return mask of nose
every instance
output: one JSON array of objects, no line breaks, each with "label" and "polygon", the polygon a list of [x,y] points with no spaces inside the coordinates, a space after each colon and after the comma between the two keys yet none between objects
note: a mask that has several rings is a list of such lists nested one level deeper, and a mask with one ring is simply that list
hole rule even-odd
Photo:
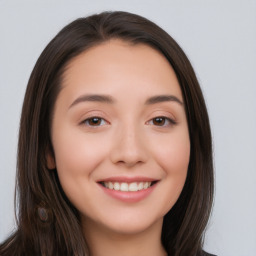
[{"label": "nose", "polygon": [[113,142],[113,146],[110,153],[111,159],[111,161],[115,164],[120,164],[130,168],[136,165],[144,163],[147,161],[147,153],[145,140],[143,134],[143,132],[139,132],[137,128],[135,127],[127,126],[122,129],[119,130],[114,136]]}]

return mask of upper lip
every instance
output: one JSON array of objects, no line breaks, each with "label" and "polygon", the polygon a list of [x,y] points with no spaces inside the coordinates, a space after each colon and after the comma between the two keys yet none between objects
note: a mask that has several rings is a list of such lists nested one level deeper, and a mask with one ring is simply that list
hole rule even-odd
[{"label": "upper lip", "polygon": [[98,180],[97,182],[124,182],[128,183],[137,182],[151,182],[159,180],[154,178],[149,177],[139,176],[130,177],[126,176],[113,176],[115,177],[110,177]]}]

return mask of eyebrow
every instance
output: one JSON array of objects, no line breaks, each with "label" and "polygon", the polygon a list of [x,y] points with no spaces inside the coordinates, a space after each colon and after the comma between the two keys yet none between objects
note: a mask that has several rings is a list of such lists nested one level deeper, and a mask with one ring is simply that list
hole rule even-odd
[{"label": "eyebrow", "polygon": [[183,103],[183,102],[175,96],[173,95],[156,95],[158,96],[149,97],[151,98],[147,99],[145,104],[148,105],[150,105],[163,102],[173,102],[171,101],[179,103],[182,107]]},{"label": "eyebrow", "polygon": [[79,97],[71,104],[69,108],[74,107],[72,106],[79,104],[77,103],[86,102],[98,102],[112,104],[116,101],[111,97],[112,96],[106,95],[90,94],[88,95],[83,95]]},{"label": "eyebrow", "polygon": [[[112,97],[108,95],[92,94],[86,94],[88,95],[83,95],[79,97],[71,104],[69,108],[70,108],[80,103],[85,102],[97,102],[111,104],[115,103],[115,101]],[[145,105],[151,105],[164,102],[176,102],[180,104],[181,105],[183,105],[183,102],[175,96],[173,95],[159,95],[148,98],[147,101],[146,99]]]}]

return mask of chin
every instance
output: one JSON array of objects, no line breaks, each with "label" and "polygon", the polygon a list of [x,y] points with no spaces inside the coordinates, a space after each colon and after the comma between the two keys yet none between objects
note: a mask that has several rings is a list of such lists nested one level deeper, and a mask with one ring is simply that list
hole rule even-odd
[{"label": "chin", "polygon": [[102,223],[104,227],[112,233],[119,235],[134,235],[142,233],[151,229],[162,229],[163,217],[159,219],[152,219],[146,218],[150,216],[144,216],[144,218],[140,218],[132,216],[130,218],[122,216],[124,217],[122,219],[118,219],[116,218],[110,222],[106,223]]}]

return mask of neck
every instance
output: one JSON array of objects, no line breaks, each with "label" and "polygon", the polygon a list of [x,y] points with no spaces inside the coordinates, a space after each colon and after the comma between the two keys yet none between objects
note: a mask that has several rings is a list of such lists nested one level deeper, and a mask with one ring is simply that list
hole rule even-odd
[{"label": "neck", "polygon": [[83,223],[84,229],[84,234],[89,248],[90,256],[104,256],[108,255],[115,256],[139,256],[153,256],[157,255],[162,256],[166,256],[167,254],[164,249],[162,245],[161,241],[162,219],[152,225],[150,228],[141,232],[137,232],[136,234],[120,234],[112,231],[104,227],[99,226],[95,223],[90,223],[90,221],[86,221],[86,223]]}]

